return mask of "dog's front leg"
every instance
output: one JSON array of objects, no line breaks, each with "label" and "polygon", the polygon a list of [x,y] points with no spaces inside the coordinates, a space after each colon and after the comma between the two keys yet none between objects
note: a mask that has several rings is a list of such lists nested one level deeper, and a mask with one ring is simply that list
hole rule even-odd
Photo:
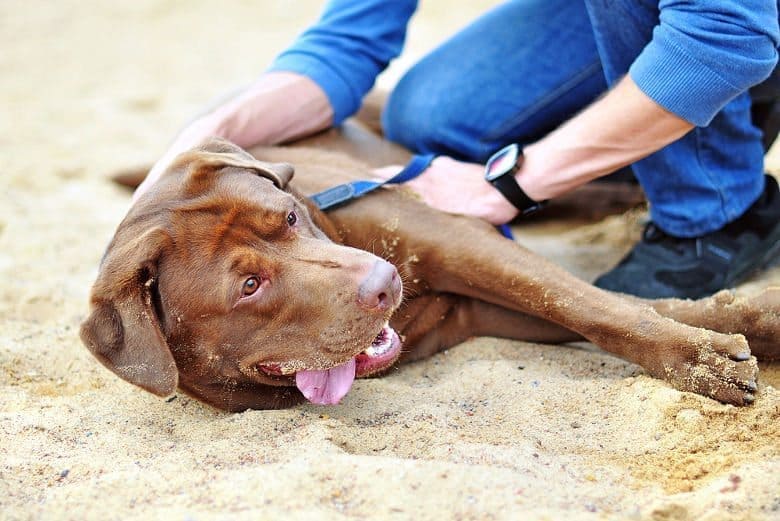
[{"label": "dog's front leg", "polygon": [[405,292],[413,295],[431,292],[446,292],[471,297],[548,320],[580,335],[606,350],[640,365],[653,375],[671,382],[678,389],[700,393],[724,402],[742,405],[752,402],[758,368],[744,336],[737,334],[725,334],[680,323],[659,314],[648,304],[597,288],[575,277],[553,263],[502,237],[488,224],[471,218],[443,213],[428,207],[399,190],[383,190],[330,213],[340,238],[347,244],[372,251],[396,264],[404,279]]},{"label": "dog's front leg", "polygon": [[760,360],[780,360],[780,287],[770,287],[755,295],[749,297],[738,295],[728,290],[723,290],[712,296],[696,300],[667,299],[651,300],[638,299],[630,296],[625,297],[651,306],[661,314],[683,323],[724,333],[741,333],[747,338],[752,354]]},{"label": "dog's front leg", "polygon": [[428,234],[426,253],[420,257],[428,259],[423,275],[431,289],[466,295],[549,320],[579,334],[606,350],[640,365],[653,375],[668,381],[679,389],[703,394],[724,402],[742,405],[751,402],[756,388],[757,366],[744,336],[737,334],[725,334],[684,324],[663,316],[645,303],[597,288],[575,277],[553,263],[503,238],[470,219],[446,216],[447,233]]}]

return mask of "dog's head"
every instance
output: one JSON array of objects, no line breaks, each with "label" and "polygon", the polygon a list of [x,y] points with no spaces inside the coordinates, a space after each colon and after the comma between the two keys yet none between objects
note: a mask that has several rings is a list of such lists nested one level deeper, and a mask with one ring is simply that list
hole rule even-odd
[{"label": "dog's head", "polygon": [[355,376],[369,375],[389,367],[400,354],[400,339],[386,323],[401,299],[401,283],[395,268],[372,254],[333,243],[314,222],[305,201],[287,186],[293,172],[291,165],[262,163],[228,142],[216,140],[180,156],[152,190],[138,200],[118,228],[104,256],[91,296],[91,313],[81,327],[81,338],[97,359],[120,377],[157,395],[169,395],[179,386],[189,394],[222,409],[281,408],[307,398],[316,403],[337,403],[349,389]]}]

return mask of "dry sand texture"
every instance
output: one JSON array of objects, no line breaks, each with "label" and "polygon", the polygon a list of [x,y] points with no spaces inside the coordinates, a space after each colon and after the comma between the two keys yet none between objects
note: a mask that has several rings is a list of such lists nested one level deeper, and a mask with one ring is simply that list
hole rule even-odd
[{"label": "dry sand texture", "polygon": [[[76,338],[102,251],[129,204],[129,195],[105,180],[109,171],[154,159],[183,122],[215,95],[248,81],[319,11],[319,1],[241,1],[29,2],[0,1],[0,318],[0,519],[311,519],[318,518],[470,519],[780,519],[780,369],[763,364],[760,396],[753,407],[738,409],[671,389],[633,366],[587,347],[558,347],[477,338],[431,359],[397,370],[384,379],[359,381],[340,407],[304,406],[277,412],[220,413],[182,396],[165,402],[123,383],[96,363]],[[617,217],[582,227],[552,224],[517,229],[522,241],[587,279],[617,260],[638,231],[637,219]],[[406,54],[381,81],[387,85],[418,55],[491,2],[429,1],[414,21]],[[748,291],[780,280],[777,267],[746,285]]]}]

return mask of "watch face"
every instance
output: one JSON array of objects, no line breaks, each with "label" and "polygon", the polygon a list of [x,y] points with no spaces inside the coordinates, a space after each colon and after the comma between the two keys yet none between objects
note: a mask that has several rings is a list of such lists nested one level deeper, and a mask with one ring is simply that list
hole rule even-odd
[{"label": "watch face", "polygon": [[511,145],[499,151],[491,157],[487,164],[485,177],[489,181],[493,180],[511,170],[516,165],[518,153],[518,149],[517,145]]}]

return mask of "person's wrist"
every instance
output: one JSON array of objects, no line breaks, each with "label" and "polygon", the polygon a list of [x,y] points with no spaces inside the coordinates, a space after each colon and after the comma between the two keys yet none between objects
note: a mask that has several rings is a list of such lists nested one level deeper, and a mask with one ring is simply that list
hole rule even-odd
[{"label": "person's wrist", "polygon": [[556,195],[550,192],[545,182],[546,178],[539,164],[537,150],[534,145],[529,145],[523,149],[523,160],[521,164],[514,174],[515,180],[528,197],[537,202],[547,201]]},{"label": "person's wrist", "polygon": [[[485,167],[485,180],[501,194],[504,200],[515,208],[517,213],[524,216],[532,214],[538,211],[546,205],[547,199],[536,200],[527,194],[519,180],[519,174],[524,164],[523,148],[517,144],[510,144],[495,152],[489,159]],[[496,209],[505,217],[509,215],[506,205],[502,204]]]},{"label": "person's wrist", "polygon": [[[481,205],[483,209],[481,218],[494,225],[499,225],[507,223],[515,218],[519,212],[517,208],[494,186],[489,182],[485,181],[480,196]],[[474,175],[479,175],[484,178],[485,167],[481,165],[472,165],[475,167],[474,171]]]}]

